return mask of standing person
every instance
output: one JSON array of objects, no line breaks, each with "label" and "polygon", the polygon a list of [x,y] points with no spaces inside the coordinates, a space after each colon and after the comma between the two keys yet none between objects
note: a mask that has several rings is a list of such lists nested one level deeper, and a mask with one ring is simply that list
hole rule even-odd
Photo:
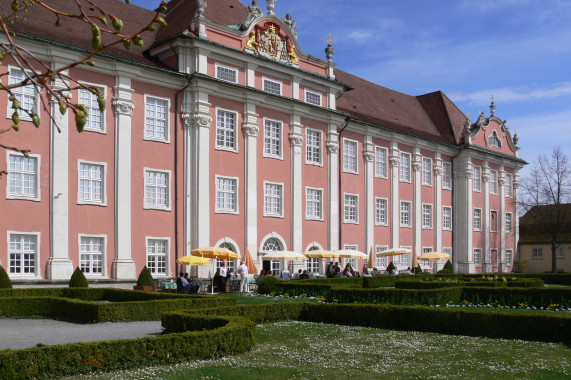
[{"label": "standing person", "polygon": [[288,269],[287,270],[287,266],[282,272],[282,276],[283,280],[290,280],[290,273]]},{"label": "standing person", "polygon": [[335,271],[334,266],[332,261],[330,261],[327,267],[326,274],[327,278],[333,278],[335,274]]},{"label": "standing person", "polygon": [[336,277],[339,272],[340,274],[340,269],[339,264],[338,262],[335,262],[334,269],[334,277]]},{"label": "standing person", "polygon": [[248,281],[247,283],[248,275],[248,267],[246,266],[244,261],[241,261],[239,266],[237,270],[237,273],[241,276],[240,285],[240,291],[243,293],[248,293]]},{"label": "standing person", "polygon": [[222,293],[226,293],[226,286],[228,274],[228,272],[225,262],[220,268],[220,273],[219,271],[220,277],[219,284],[219,288]]}]

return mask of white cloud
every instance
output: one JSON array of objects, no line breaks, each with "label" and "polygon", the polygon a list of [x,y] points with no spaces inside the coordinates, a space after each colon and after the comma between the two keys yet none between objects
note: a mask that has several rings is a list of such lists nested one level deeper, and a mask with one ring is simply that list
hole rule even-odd
[{"label": "white cloud", "polygon": [[497,102],[507,103],[511,102],[546,99],[555,98],[565,96],[571,96],[571,82],[562,82],[548,88],[533,88],[526,86],[511,88],[506,87],[481,90],[468,93],[452,92],[448,94],[453,101],[460,102],[467,102],[473,104],[483,104],[490,100],[492,94]]}]

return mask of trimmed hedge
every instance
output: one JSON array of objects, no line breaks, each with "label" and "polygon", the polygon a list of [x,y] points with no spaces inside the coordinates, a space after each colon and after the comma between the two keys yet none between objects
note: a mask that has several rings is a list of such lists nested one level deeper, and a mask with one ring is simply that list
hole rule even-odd
[{"label": "trimmed hedge", "polygon": [[87,288],[88,286],[88,282],[82,270],[78,267],[77,266],[71,277],[69,283],[69,287],[72,288]]},{"label": "trimmed hedge", "polygon": [[482,279],[467,281],[451,278],[428,281],[427,277],[423,279],[408,278],[406,279],[400,279],[395,282],[395,288],[404,289],[432,289],[450,287],[466,286],[506,288],[507,287],[543,287],[544,283],[543,280],[536,278],[509,280],[504,281],[500,280],[493,281]]},{"label": "trimmed hedge", "polygon": [[12,288],[12,283],[8,275],[2,266],[1,264],[0,266],[0,289],[7,289]]},{"label": "trimmed hedge", "polygon": [[163,335],[158,337],[129,340],[119,340],[76,344],[71,344],[37,347],[20,350],[8,350],[0,351],[0,379],[21,379],[52,378],[87,373],[96,370],[116,370],[150,365],[165,364],[191,359],[207,359],[245,352],[255,344],[255,324],[250,320],[240,317],[211,317],[195,316],[189,318],[186,332]]}]

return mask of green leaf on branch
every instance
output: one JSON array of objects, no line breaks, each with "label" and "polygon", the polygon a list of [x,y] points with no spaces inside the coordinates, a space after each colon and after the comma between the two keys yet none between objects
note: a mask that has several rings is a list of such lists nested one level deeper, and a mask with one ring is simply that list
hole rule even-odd
[{"label": "green leaf on branch", "polygon": [[38,128],[39,128],[40,124],[40,120],[38,115],[34,113],[35,114],[31,114],[32,121],[35,127]]},{"label": "green leaf on branch", "polygon": [[84,129],[85,125],[87,121],[87,109],[82,105],[77,105],[76,107],[75,116],[76,128],[78,132],[82,132]]},{"label": "green leaf on branch", "polygon": [[112,16],[111,19],[113,28],[114,28],[117,33],[121,32],[123,25],[123,24],[122,20]]},{"label": "green leaf on branch", "polygon": [[100,112],[104,112],[106,107],[106,102],[105,98],[101,95],[99,95],[97,99],[98,104]]},{"label": "green leaf on branch", "polygon": [[[11,118],[14,124],[14,126],[18,126],[20,119],[18,112],[17,111],[13,113]],[[17,129],[15,128],[15,130],[19,130]]]},{"label": "green leaf on branch", "polygon": [[64,101],[60,100],[59,103],[59,109],[61,114],[64,115],[66,112],[68,107],[66,103]]},{"label": "green leaf on branch", "polygon": [[131,49],[130,48],[131,42],[130,40],[124,40],[123,43],[124,48],[127,50]]},{"label": "green leaf on branch", "polygon": [[158,17],[157,19],[157,23],[162,26],[164,27],[167,26],[167,22],[161,17]]},{"label": "green leaf on branch", "polygon": [[143,39],[140,35],[136,35],[133,39],[133,41],[137,46],[142,47],[143,47],[144,43]]}]

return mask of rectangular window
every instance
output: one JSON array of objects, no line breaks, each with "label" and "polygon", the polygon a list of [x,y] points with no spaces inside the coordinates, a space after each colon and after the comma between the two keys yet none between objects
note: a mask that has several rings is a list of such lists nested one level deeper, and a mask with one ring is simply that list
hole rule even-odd
[{"label": "rectangular window", "polygon": [[432,186],[432,161],[430,158],[424,157],[422,159],[422,184],[426,186]]},{"label": "rectangular window", "polygon": [[37,235],[19,234],[10,234],[9,253],[9,273],[15,275],[34,275],[36,266],[37,254]]},{"label": "rectangular window", "polygon": [[[389,257],[386,256],[382,257],[376,257],[375,264],[376,268],[385,268],[388,264],[388,258]],[[382,246],[376,245],[375,250],[376,254],[380,253],[384,251],[388,250],[388,246]]]},{"label": "rectangular window", "polygon": [[313,219],[322,220],[322,189],[306,188],[306,219]]},{"label": "rectangular window", "polygon": [[400,226],[403,227],[411,227],[411,202],[405,201],[401,201],[400,204]]},{"label": "rectangular window", "polygon": [[[556,259],[565,259],[565,247],[561,246],[556,249]],[[571,250],[571,247],[570,248]]]},{"label": "rectangular window", "polygon": [[8,153],[8,178],[7,185],[8,189],[7,194],[7,198],[34,199],[39,199],[38,162],[38,156],[34,157],[30,155],[26,157],[22,155]]},{"label": "rectangular window", "polygon": [[79,165],[79,196],[78,203],[96,203],[101,204],[105,202],[105,192],[104,175],[105,171],[103,165],[80,162]]},{"label": "rectangular window", "polygon": [[[36,112],[36,96],[37,94],[34,85],[29,84],[29,85],[12,88],[12,92],[15,100],[19,101],[21,108],[31,113]],[[20,83],[26,79],[26,76],[22,70],[11,67],[10,71],[9,84],[11,85]],[[19,112],[20,118],[24,120],[31,120],[27,112]],[[8,102],[8,117],[11,117],[14,111],[11,107],[13,102]]]},{"label": "rectangular window", "polygon": [[513,178],[512,174],[506,173],[505,192],[506,197],[511,198],[513,195]]},{"label": "rectangular window", "polygon": [[322,135],[321,131],[306,128],[306,164],[321,165],[322,161]]},{"label": "rectangular window", "polygon": [[278,158],[282,158],[282,137],[281,139],[282,131],[282,124],[279,122],[269,120],[265,120],[264,137],[264,156],[269,157]]},{"label": "rectangular window", "polygon": [[[87,121],[85,125],[85,130],[90,130],[100,132],[105,130],[104,125],[104,113],[100,111],[99,106],[98,100],[98,96],[91,91],[85,88],[79,88],[79,103],[85,106],[88,112],[87,115]],[[97,87],[99,89],[101,96],[104,96],[104,89]],[[89,85],[85,85],[89,87]]]},{"label": "rectangular window", "polygon": [[168,239],[147,239],[147,266],[150,271],[152,275],[166,275],[167,259]]},{"label": "rectangular window", "polygon": [[481,266],[482,264],[481,248],[475,248],[473,251],[473,255],[474,263],[476,266]]},{"label": "rectangular window", "polygon": [[445,162],[443,162],[442,166],[443,170],[442,185],[443,189],[452,189],[452,167],[451,163]]},{"label": "rectangular window", "polygon": [[320,259],[318,258],[311,258],[307,259],[307,269],[308,273],[312,273],[317,274],[319,273],[319,263]]},{"label": "rectangular window", "polygon": [[216,177],[216,212],[233,213],[238,213],[237,201],[238,197],[237,196],[238,187],[236,178]]},{"label": "rectangular window", "polygon": [[498,179],[496,170],[490,170],[490,193],[496,195],[498,190],[497,187],[498,185],[497,181]]},{"label": "rectangular window", "polygon": [[344,223],[358,223],[358,195],[344,194]]},{"label": "rectangular window", "polygon": [[513,257],[512,250],[510,249],[508,249],[504,252],[506,252],[505,261],[507,266],[512,266],[512,255]]},{"label": "rectangular window", "polygon": [[388,177],[387,172],[387,158],[388,152],[386,148],[380,147],[376,146],[378,147],[375,147],[375,159],[376,157],[375,166],[375,174],[377,177],[386,178]]},{"label": "rectangular window", "polygon": [[145,206],[148,208],[153,208],[166,209],[170,207],[169,198],[169,172],[145,170]]},{"label": "rectangular window", "polygon": [[283,83],[265,78],[263,80],[263,90],[266,92],[276,95],[281,95],[282,93],[281,88]]},{"label": "rectangular window", "polygon": [[216,132],[216,148],[231,150],[235,151],[237,147],[236,146],[236,141],[235,137],[236,131],[236,113],[220,110],[217,111]]},{"label": "rectangular window", "polygon": [[313,105],[320,106],[322,105],[321,94],[313,92],[306,90],[305,93],[305,102]]},{"label": "rectangular window", "polygon": [[452,230],[452,208],[447,206],[443,206],[442,223],[442,229],[445,230]]},{"label": "rectangular window", "polygon": [[422,228],[427,229],[431,229],[432,227],[432,205],[430,204],[423,204],[422,207]]},{"label": "rectangular window", "polygon": [[86,274],[92,274],[101,275],[102,273],[103,248],[104,242],[102,237],[80,237],[80,269]]},{"label": "rectangular window", "polygon": [[490,214],[490,231],[493,232],[497,232],[498,228],[498,217],[497,219],[498,214],[497,211],[491,211]]},{"label": "rectangular window", "polygon": [[[393,260],[395,260],[397,264],[398,263],[403,266],[410,266],[411,264],[411,258],[412,260],[411,254],[405,254],[394,257],[396,256],[393,256]],[[409,246],[402,246],[399,248],[406,249],[410,249],[413,247]]]},{"label": "rectangular window", "polygon": [[543,259],[543,248],[539,247],[536,247],[532,248],[532,259]]},{"label": "rectangular window", "polygon": [[400,155],[400,181],[403,182],[410,182],[411,180],[411,167],[410,169],[411,161],[411,156],[409,153],[401,152]]},{"label": "rectangular window", "polygon": [[219,65],[217,63],[216,68],[216,78],[222,80],[229,82],[236,83],[237,83],[237,76],[238,72],[236,69],[225,66]]},{"label": "rectangular window", "polygon": [[145,97],[145,138],[148,139],[161,141],[165,142],[168,141],[168,130],[167,115],[168,103],[166,100],[150,97]]},{"label": "rectangular window", "polygon": [[376,198],[376,211],[375,216],[376,216],[375,220],[377,225],[387,225],[387,210],[388,200],[383,198]]},{"label": "rectangular window", "polygon": [[343,149],[344,165],[344,172],[356,173],[358,172],[357,157],[358,152],[357,142],[352,140],[344,139]]},{"label": "rectangular window", "polygon": [[273,216],[282,217],[282,201],[283,185],[274,183],[265,183],[264,194],[264,216]]},{"label": "rectangular window", "polygon": [[482,210],[480,209],[474,209],[473,219],[474,221],[474,231],[481,231],[482,227],[482,220],[481,216]]},{"label": "rectangular window", "polygon": [[512,231],[512,213],[506,213],[505,216],[505,225],[506,233],[511,233]]},{"label": "rectangular window", "polygon": [[473,191],[481,192],[481,167],[479,166],[474,166],[473,169]]}]

